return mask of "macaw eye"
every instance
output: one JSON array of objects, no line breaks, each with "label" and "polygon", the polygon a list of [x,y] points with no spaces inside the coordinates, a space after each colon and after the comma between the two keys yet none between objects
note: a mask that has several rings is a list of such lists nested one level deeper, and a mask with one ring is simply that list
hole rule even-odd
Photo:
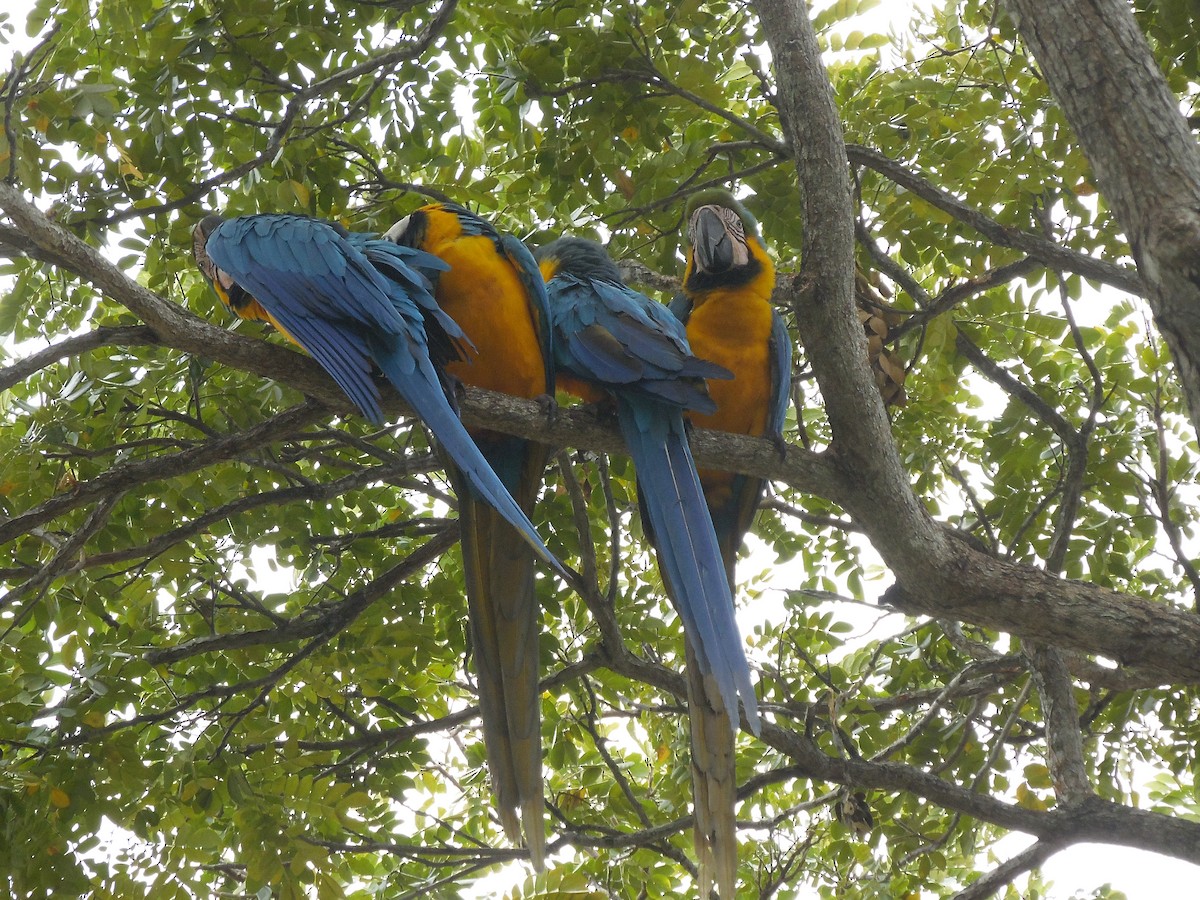
[{"label": "macaw eye", "polygon": [[212,281],[216,281],[216,266],[206,252],[207,235],[199,225],[193,230],[193,250],[196,263],[205,277]]}]

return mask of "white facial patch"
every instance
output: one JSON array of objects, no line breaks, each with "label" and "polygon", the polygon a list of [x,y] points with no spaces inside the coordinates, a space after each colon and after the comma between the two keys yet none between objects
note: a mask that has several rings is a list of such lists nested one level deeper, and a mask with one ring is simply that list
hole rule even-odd
[{"label": "white facial patch", "polygon": [[411,216],[406,216],[396,223],[384,233],[383,237],[395,243],[400,243],[402,237],[407,230],[410,222]]},{"label": "white facial patch", "polygon": [[689,223],[689,233],[693,233],[697,230],[700,214],[705,211],[710,212],[718,218],[732,245],[733,268],[747,265],[750,260],[750,254],[745,234],[744,224],[736,211],[728,207],[713,204],[700,207],[695,210]]}]

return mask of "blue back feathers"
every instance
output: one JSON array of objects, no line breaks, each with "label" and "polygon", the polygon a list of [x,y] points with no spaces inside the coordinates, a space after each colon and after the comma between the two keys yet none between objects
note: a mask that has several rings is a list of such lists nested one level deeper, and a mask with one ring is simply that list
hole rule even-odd
[{"label": "blue back feathers", "polygon": [[691,355],[684,326],[664,306],[625,286],[615,265],[600,245],[579,238],[563,237],[538,250],[538,259],[554,261],[554,275],[548,287],[551,298],[555,362],[559,367],[600,386],[651,397],[681,408],[711,413],[714,408],[703,381],[707,378],[731,378],[726,369]]},{"label": "blue back feathers", "polygon": [[[328,370],[362,414],[376,423],[382,423],[378,388],[370,377],[372,360],[378,355],[403,350],[407,359],[405,374],[411,374],[429,351],[422,310],[437,310],[427,273],[446,267],[434,256],[385,242],[350,236],[327,222],[294,215],[255,215],[226,220],[209,234],[205,250],[214,263],[241,285],[286,332]],[[446,316],[440,324],[452,340],[466,339],[456,324]],[[382,264],[378,269],[368,254]]]},{"label": "blue back feathers", "polygon": [[539,250],[538,257],[552,275],[549,285],[556,365],[577,377],[609,391],[616,401],[618,420],[638,476],[638,484],[666,586],[677,609],[703,675],[713,677],[727,710],[736,711],[740,697],[751,727],[757,730],[758,714],[750,673],[738,633],[732,596],[714,529],[687,441],[683,409],[714,410],[703,379],[732,377],[724,368],[692,356],[683,324],[666,308],[622,284],[617,270],[600,245],[574,238],[562,238]]}]

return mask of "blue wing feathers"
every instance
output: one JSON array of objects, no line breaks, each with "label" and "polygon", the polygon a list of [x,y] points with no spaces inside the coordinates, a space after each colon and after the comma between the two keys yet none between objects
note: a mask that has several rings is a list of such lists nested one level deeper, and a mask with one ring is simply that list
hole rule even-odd
[{"label": "blue wing feathers", "polygon": [[400,286],[402,294],[410,297],[416,304],[423,318],[431,357],[441,364],[453,361],[470,361],[476,348],[457,323],[441,309],[432,293],[438,275],[450,267],[438,257],[425,251],[397,244],[389,240],[375,239],[361,235],[352,235],[354,243],[380,273]]},{"label": "blue wing feathers", "polygon": [[[226,221],[210,235],[206,249],[211,259],[250,292],[274,317],[277,307],[288,305],[299,315],[313,316],[329,322],[348,322],[395,332],[406,328],[403,314],[390,301],[387,281],[355,245],[345,240],[327,223],[295,216],[251,216]],[[282,219],[276,228],[259,219]]]},{"label": "blue wing feathers", "polygon": [[226,220],[210,233],[205,249],[210,259],[255,298],[261,307],[328,371],[363,415],[377,423],[382,422],[379,391],[370,373],[376,364],[409,405],[423,419],[454,464],[461,469],[470,489],[504,516],[523,535],[538,555],[560,574],[566,574],[464,429],[441,385],[440,374],[431,361],[426,321],[434,321],[451,341],[467,339],[457,324],[440,310],[432,296],[430,278],[447,266],[429,253],[346,233],[331,224],[299,216],[261,215]]},{"label": "blue wing feathers", "polygon": [[714,407],[700,379],[733,377],[725,368],[690,355],[683,326],[660,305],[623,286],[588,280],[569,274],[557,274],[553,282],[556,357],[567,369],[577,365],[583,377],[612,385],[621,384],[633,390],[700,412],[712,412]]},{"label": "blue wing feathers", "polygon": [[364,416],[376,424],[382,424],[383,418],[379,405],[380,393],[371,376],[371,367],[365,344],[349,335],[340,334],[310,318],[301,316],[291,317],[285,310],[274,315],[282,327],[325,368]]},{"label": "blue wing feathers", "polygon": [[737,710],[739,696],[751,727],[758,732],[759,720],[750,672],[738,634],[732,594],[714,528],[687,441],[683,409],[713,411],[703,378],[732,376],[727,370],[692,356],[682,322],[667,309],[621,284],[615,267],[597,244],[562,238],[538,252],[558,265],[549,284],[556,364],[577,377],[608,390],[616,398],[619,423],[634,465],[663,575],[702,670],[715,680],[727,710]]},{"label": "blue wing feathers", "polygon": [[674,317],[686,326],[691,314],[692,308],[691,300],[681,292],[674,295],[668,305],[668,308]]}]

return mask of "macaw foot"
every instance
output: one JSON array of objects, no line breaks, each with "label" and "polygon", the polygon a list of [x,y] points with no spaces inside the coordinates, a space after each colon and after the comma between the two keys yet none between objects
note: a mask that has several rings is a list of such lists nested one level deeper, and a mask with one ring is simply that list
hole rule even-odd
[{"label": "macaw foot", "polygon": [[788,448],[788,443],[781,434],[774,434],[768,436],[774,447],[781,461],[785,460]]},{"label": "macaw foot", "polygon": [[538,405],[540,410],[546,421],[547,427],[552,427],[557,424],[558,419],[561,408],[554,396],[548,393],[543,393],[532,398]]}]

